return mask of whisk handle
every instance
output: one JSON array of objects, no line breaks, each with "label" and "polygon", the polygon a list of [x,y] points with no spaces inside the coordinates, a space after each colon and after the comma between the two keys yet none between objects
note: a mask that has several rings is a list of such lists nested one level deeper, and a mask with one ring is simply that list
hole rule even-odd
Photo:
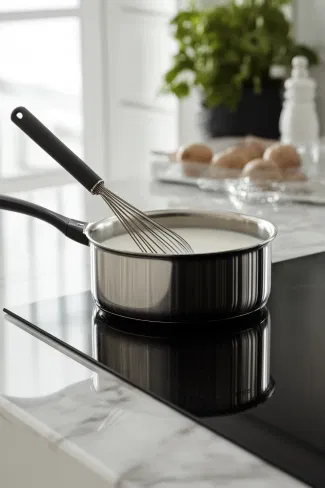
[{"label": "whisk handle", "polygon": [[56,161],[80,183],[90,192],[103,179],[98,175],[83,161],[75,154],[47,128],[29,111],[24,107],[16,107],[11,114],[11,119],[19,128]]}]

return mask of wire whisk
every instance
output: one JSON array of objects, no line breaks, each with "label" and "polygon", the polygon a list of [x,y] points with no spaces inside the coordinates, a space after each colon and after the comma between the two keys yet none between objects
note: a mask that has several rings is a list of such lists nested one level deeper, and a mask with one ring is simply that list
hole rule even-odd
[{"label": "wire whisk", "polygon": [[116,216],[127,232],[141,251],[146,253],[177,254],[192,254],[193,250],[186,240],[176,233],[150,218],[144,213],[105,187],[103,182],[99,182],[92,190],[92,194],[100,195]]},{"label": "wire whisk", "polygon": [[91,168],[75,154],[30,112],[24,107],[21,106],[14,109],[11,115],[11,120],[37,144],[54,159],[93,195],[100,195],[108,205],[141,251],[146,253],[179,254],[192,254],[193,251],[189,244],[180,236],[176,233],[160,224],[106,188],[103,179]]}]

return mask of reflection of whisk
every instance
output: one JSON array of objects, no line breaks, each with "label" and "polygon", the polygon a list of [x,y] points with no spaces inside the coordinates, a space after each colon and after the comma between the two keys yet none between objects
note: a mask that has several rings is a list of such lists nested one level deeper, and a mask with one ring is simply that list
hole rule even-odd
[{"label": "reflection of whisk", "polygon": [[105,187],[103,181],[99,181],[92,190],[92,193],[100,195],[111,209],[119,220],[127,232],[138,246],[141,251],[152,253],[177,254],[193,253],[189,243],[176,233],[158,223]]},{"label": "reflection of whisk", "polygon": [[98,175],[66,146],[33,115],[25,107],[18,107],[11,113],[11,120],[33,140],[37,144],[44,150],[89,191],[94,195],[100,195],[109,206],[138,247],[143,252],[165,254],[191,254],[193,251],[190,246],[183,238],[173,231],[161,225],[105,187],[102,178]]}]

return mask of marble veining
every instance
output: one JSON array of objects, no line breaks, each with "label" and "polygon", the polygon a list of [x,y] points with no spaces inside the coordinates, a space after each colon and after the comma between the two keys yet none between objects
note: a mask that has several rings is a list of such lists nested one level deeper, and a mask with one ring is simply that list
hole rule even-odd
[{"label": "marble veining", "polygon": [[[111,486],[118,488],[189,488],[236,487],[241,488],[266,487],[298,488],[306,486],[219,436],[200,426],[191,420],[118,378],[97,368],[79,364],[81,369],[88,368],[90,375],[88,379],[72,384],[59,391],[47,396],[36,398],[2,397],[2,408],[0,394],[0,410],[8,417],[11,404],[16,410],[14,419],[18,417],[17,410],[26,418],[30,419],[45,427],[43,434],[51,445],[68,453],[79,453],[91,468],[109,480]],[[66,356],[64,360],[66,368],[70,368],[75,359]],[[48,344],[43,344],[44,348],[50,348]],[[21,375],[25,374],[21,365]],[[37,336],[32,339],[38,341]],[[59,356],[62,352],[56,351]]]}]

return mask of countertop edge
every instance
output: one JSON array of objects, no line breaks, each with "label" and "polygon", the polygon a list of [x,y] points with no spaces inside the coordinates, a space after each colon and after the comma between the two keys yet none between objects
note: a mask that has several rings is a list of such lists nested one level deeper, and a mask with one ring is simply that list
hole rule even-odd
[{"label": "countertop edge", "polygon": [[85,467],[91,470],[103,480],[112,482],[112,486],[115,486],[116,478],[111,471],[104,465],[86,453],[72,442],[66,439],[44,423],[38,420],[16,405],[11,402],[6,398],[0,394],[0,417],[11,424],[17,425],[21,424],[28,428],[30,431],[46,440],[46,441],[52,445],[52,449],[63,451],[72,458]]}]

